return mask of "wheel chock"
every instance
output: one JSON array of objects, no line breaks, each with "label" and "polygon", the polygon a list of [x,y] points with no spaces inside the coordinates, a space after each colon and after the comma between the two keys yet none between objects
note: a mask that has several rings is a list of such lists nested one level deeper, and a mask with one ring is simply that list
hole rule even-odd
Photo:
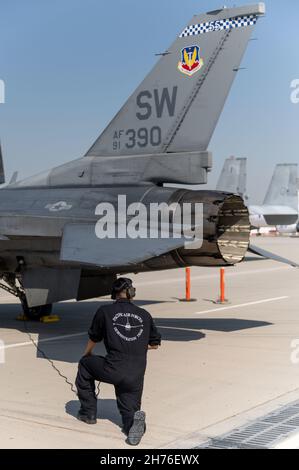
[{"label": "wheel chock", "polygon": [[44,316],[40,318],[40,322],[45,323],[53,323],[58,322],[60,321],[60,317],[57,315],[48,315]]},{"label": "wheel chock", "polygon": [[22,314],[21,314],[15,318],[17,319],[15,320],[20,321],[28,321],[29,319],[26,315]]}]

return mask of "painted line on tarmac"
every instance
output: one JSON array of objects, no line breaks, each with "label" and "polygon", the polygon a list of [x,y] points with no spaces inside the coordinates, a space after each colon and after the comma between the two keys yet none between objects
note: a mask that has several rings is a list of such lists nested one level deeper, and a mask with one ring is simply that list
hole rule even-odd
[{"label": "painted line on tarmac", "polygon": [[195,312],[195,314],[204,314],[212,312],[216,312],[221,311],[234,309],[239,308],[266,303],[282,300],[288,299],[290,297],[288,296],[281,296],[283,297],[270,298],[257,301],[249,302],[241,304],[233,305],[222,307],[220,307],[213,309],[206,310],[198,312]]},{"label": "painted line on tarmac", "polygon": [[[78,333],[74,334],[64,335],[48,338],[43,339],[33,338],[38,344],[43,342],[58,341],[64,339],[82,336],[84,336],[88,334],[85,332],[83,333]],[[31,345],[33,345],[31,341],[26,342],[4,345],[3,349],[7,349],[21,347]]]},{"label": "painted line on tarmac", "polygon": [[[199,315],[202,314],[210,313],[232,309],[239,308],[270,302],[282,300],[289,298],[289,296],[283,296],[274,298],[240,304],[221,307],[216,308],[198,312],[194,313]],[[84,336],[88,334],[85,331],[84,333],[80,333],[65,335],[42,339],[35,338],[33,339],[39,343],[46,342],[57,341],[70,338]],[[136,285],[148,285],[164,283],[175,282],[180,282],[184,280],[184,278],[174,278],[172,279],[166,279],[164,280],[136,283]],[[237,273],[230,273],[231,276],[257,273],[273,271],[281,270],[287,268],[284,267],[280,268],[272,268],[254,271]],[[30,341],[5,345],[3,349],[9,349],[26,346],[33,345],[31,341]],[[217,275],[210,275],[196,276],[192,278],[194,280],[213,277],[218,277],[218,273]]]},{"label": "painted line on tarmac", "polygon": [[[266,268],[257,270],[245,271],[232,272],[228,270],[226,272],[226,276],[229,277],[247,275],[267,273],[289,269],[291,268],[288,266],[281,267],[271,268]],[[185,277],[173,278],[168,278],[159,280],[149,281],[144,281],[138,282],[137,277],[134,277],[134,284],[136,287],[140,287],[154,285],[167,284],[177,282],[185,282]],[[217,273],[211,274],[202,275],[194,276],[191,275],[191,281],[196,281],[204,279],[208,279],[219,278],[219,273],[217,270]]]}]

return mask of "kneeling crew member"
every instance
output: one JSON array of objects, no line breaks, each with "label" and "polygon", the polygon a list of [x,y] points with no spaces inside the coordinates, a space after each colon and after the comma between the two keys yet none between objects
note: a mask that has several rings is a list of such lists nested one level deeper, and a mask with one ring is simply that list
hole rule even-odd
[{"label": "kneeling crew member", "polygon": [[[137,445],[140,441],[145,431],[145,413],[140,411],[144,377],[146,367],[147,349],[157,349],[161,342],[161,337],[149,312],[135,305],[131,300],[135,295],[136,291],[130,278],[118,278],[112,285],[112,298],[116,301],[110,305],[100,307],[96,313],[89,331],[89,340],[84,355],[79,364],[76,384],[81,407],[78,415],[78,419],[88,424],[95,424],[97,413],[97,399],[95,393],[95,380],[114,385],[118,408],[122,417],[124,433],[128,436],[127,443]],[[108,354],[104,357],[90,355],[96,343],[103,340]]]}]

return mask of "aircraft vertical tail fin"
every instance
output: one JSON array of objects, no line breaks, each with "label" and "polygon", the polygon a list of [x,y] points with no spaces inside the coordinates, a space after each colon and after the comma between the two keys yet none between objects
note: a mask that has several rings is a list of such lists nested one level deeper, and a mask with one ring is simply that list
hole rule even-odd
[{"label": "aircraft vertical tail fin", "polygon": [[237,194],[243,197],[246,197],[246,181],[247,177],[246,172],[246,168],[247,158],[240,158],[230,157],[225,160],[219,179],[217,185],[216,190],[221,191]]},{"label": "aircraft vertical tail fin", "polygon": [[150,154],[155,153],[201,151],[206,150],[245,51],[253,29],[259,17],[265,13],[265,7],[263,3],[235,8],[224,8],[193,17],[166,52],[161,54],[160,59],[88,151],[85,156],[112,156]]},{"label": "aircraft vertical tail fin", "polygon": [[297,177],[297,164],[278,164],[275,169],[270,185],[264,200],[264,205],[272,205],[285,206],[298,210],[298,200]]}]

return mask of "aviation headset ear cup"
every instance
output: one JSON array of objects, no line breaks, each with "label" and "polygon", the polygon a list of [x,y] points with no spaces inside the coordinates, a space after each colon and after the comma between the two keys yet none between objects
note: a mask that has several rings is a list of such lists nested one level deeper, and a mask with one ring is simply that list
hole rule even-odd
[{"label": "aviation headset ear cup", "polygon": [[135,287],[131,286],[130,287],[126,289],[127,297],[128,299],[133,298],[134,298],[136,294],[136,290]]}]

